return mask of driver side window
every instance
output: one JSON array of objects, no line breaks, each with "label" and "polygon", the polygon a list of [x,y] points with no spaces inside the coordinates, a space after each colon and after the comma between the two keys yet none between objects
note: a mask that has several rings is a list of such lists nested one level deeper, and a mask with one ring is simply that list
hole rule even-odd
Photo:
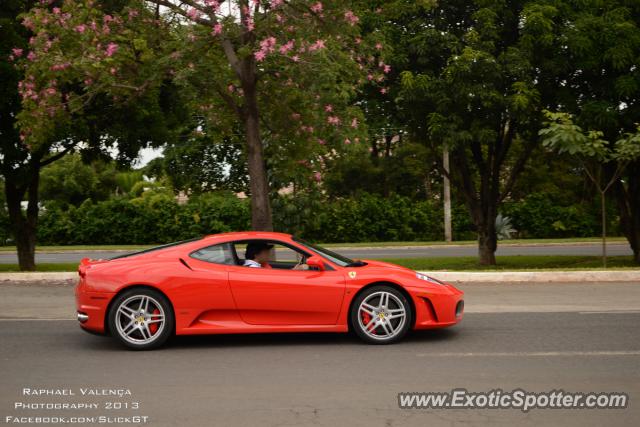
[{"label": "driver side window", "polygon": [[[267,263],[271,268],[278,269],[301,269],[301,266],[306,262],[306,254],[298,250],[278,242],[262,240],[256,240],[253,242],[263,242],[274,246],[270,252]],[[246,249],[250,241],[234,242],[235,250],[240,260],[240,265],[243,265],[246,258]]]}]

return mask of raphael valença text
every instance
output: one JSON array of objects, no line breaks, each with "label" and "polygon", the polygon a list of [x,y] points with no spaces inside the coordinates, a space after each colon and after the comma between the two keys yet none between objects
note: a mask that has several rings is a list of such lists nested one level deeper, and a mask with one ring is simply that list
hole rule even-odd
[{"label": "raphael valen\u00e7a text", "polygon": [[123,397],[132,395],[130,389],[122,388],[87,388],[81,387],[76,389],[66,388],[22,388],[22,396],[102,396],[114,396]]}]

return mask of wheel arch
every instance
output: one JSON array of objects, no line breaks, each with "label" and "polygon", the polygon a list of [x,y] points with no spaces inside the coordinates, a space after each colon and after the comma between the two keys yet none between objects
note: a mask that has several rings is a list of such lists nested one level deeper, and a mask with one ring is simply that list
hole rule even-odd
[{"label": "wheel arch", "polygon": [[400,284],[393,282],[381,280],[382,281],[375,281],[368,284],[359,289],[356,293],[351,299],[348,310],[347,319],[347,324],[349,331],[352,331],[353,325],[352,326],[351,312],[357,298],[360,294],[369,289],[375,286],[388,286],[397,290],[404,295],[409,302],[411,310],[411,329],[413,329],[415,325],[416,319],[416,308],[415,303],[409,292],[402,286]]},{"label": "wheel arch", "polygon": [[123,293],[135,288],[143,289],[147,289],[152,290],[161,294],[167,301],[172,312],[173,316],[174,323],[175,324],[171,325],[173,329],[173,333],[175,333],[176,322],[175,313],[175,309],[171,300],[166,293],[159,288],[155,286],[147,284],[130,284],[122,287],[111,299],[106,309],[104,319],[104,326],[105,334],[109,335],[109,316],[113,305],[117,298]]}]

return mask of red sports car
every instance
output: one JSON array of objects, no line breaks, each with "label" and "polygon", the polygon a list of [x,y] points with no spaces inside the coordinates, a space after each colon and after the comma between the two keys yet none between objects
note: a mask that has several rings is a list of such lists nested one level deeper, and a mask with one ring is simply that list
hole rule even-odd
[{"label": "red sports car", "polygon": [[287,234],[264,232],[238,232],[221,234],[171,244],[106,260],[82,259],[79,268],[79,282],[76,288],[77,317],[83,329],[100,334],[110,333],[129,348],[142,350],[159,347],[172,335],[278,332],[342,332],[353,331],[367,343],[386,344],[398,341],[410,330],[447,327],[458,323],[463,317],[463,292],[449,284],[400,266],[372,260],[355,261]]}]

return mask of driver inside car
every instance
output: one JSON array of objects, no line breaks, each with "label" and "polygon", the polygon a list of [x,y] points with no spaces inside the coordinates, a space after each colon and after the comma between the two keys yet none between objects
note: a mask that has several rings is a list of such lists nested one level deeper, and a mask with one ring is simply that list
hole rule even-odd
[{"label": "driver inside car", "polygon": [[[269,263],[271,256],[271,252],[274,247],[274,245],[263,242],[251,242],[247,244],[245,252],[245,260],[243,266],[257,268],[273,268]],[[304,262],[304,258],[300,257],[300,261],[291,269],[300,270],[305,270],[309,268]]]}]

